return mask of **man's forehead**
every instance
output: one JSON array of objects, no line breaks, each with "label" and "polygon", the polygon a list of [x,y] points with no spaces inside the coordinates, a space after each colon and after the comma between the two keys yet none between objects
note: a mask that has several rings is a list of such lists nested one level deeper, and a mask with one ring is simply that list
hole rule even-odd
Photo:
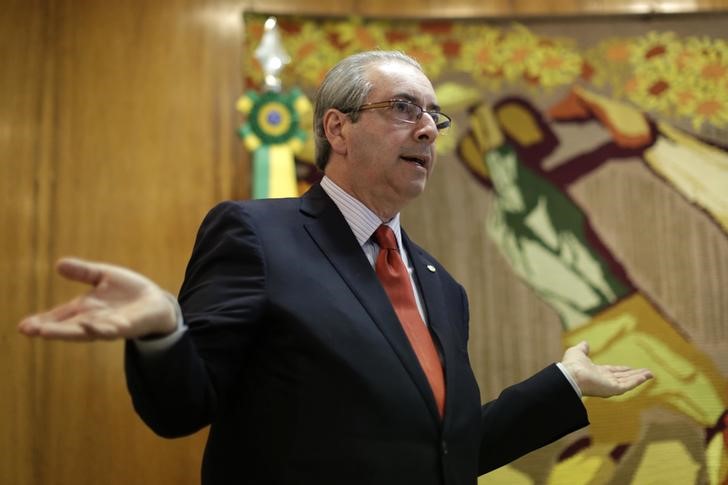
[{"label": "man's forehead", "polygon": [[397,96],[428,105],[436,104],[435,93],[431,83],[424,73],[416,67],[403,61],[394,60],[375,63],[371,65],[368,74],[373,87],[369,97],[375,96],[392,98]]}]

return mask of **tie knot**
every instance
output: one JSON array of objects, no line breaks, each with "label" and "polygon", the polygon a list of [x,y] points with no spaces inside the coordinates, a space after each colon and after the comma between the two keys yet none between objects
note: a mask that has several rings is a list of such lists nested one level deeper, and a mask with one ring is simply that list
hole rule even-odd
[{"label": "tie knot", "polygon": [[378,245],[383,249],[392,249],[397,250],[397,244],[394,232],[389,226],[385,225],[380,225],[377,229],[374,234],[374,238]]}]

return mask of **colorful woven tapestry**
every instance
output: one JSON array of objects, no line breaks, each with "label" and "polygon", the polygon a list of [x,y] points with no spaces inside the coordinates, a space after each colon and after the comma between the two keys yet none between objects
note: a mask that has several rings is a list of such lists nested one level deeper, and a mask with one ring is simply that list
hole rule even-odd
[{"label": "colorful woven tapestry", "polygon": [[[586,398],[592,426],[481,478],[479,484],[728,484],[728,111],[728,15],[651,18],[554,19],[523,22],[332,19],[278,16],[283,44],[292,61],[280,76],[285,90],[297,88],[312,98],[325,72],[345,55],[374,48],[402,50],[419,60],[435,87],[442,110],[453,117],[455,126],[437,140],[438,162],[425,194],[403,212],[403,223],[410,235],[444,263],[468,290],[471,309],[470,354],[484,400],[496,397],[499,390],[559,358],[565,347],[587,339],[594,361],[650,368],[657,378],[633,392],[607,400]],[[255,89],[263,84],[263,73],[252,53],[260,39],[266,14],[245,14],[248,51],[245,61],[246,88]],[[308,136],[295,161],[300,191],[320,177],[313,165],[313,137]],[[300,119],[301,130],[311,132],[311,119]]]}]

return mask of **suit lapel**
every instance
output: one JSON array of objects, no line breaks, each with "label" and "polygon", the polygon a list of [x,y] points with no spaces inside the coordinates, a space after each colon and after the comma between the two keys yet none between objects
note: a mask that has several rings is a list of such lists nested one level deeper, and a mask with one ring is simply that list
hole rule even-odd
[{"label": "suit lapel", "polygon": [[[435,418],[439,419],[434,397],[425,375],[386,294],[373,269],[340,211],[319,185],[316,185],[302,197],[301,211],[312,219],[304,224],[305,229],[366,311],[388,342],[418,388]],[[428,292],[434,293],[432,286],[428,283]]]}]

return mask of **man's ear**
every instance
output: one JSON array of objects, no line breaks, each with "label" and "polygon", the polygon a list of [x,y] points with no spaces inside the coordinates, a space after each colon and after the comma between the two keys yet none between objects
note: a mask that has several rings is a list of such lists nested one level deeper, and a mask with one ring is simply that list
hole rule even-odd
[{"label": "man's ear", "polygon": [[348,119],[347,115],[335,109],[332,108],[327,110],[323,118],[323,126],[325,135],[331,146],[332,151],[340,155],[345,155],[347,151],[347,132],[345,128]]}]

